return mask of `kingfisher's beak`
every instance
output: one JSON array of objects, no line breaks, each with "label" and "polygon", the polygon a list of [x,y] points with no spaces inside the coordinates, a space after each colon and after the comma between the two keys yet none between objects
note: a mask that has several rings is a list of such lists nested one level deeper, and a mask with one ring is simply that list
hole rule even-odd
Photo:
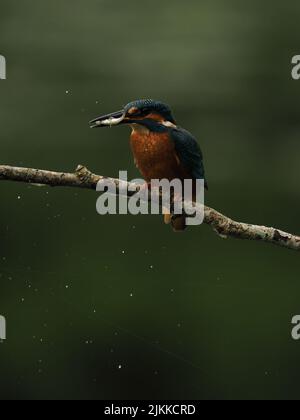
[{"label": "kingfisher's beak", "polygon": [[97,118],[91,121],[90,122],[90,127],[92,128],[105,127],[109,127],[125,123],[125,117],[126,115],[124,110],[123,110],[121,111],[120,111],[109,114],[104,115]]}]

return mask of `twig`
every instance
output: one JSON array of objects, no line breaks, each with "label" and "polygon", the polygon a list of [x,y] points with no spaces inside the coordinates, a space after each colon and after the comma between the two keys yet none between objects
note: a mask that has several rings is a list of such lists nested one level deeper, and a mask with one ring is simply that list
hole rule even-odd
[{"label": "twig", "polygon": [[[124,187],[124,182],[118,179],[110,178],[94,174],[85,167],[80,164],[74,173],[68,173],[48,171],[37,169],[6,166],[0,165],[0,181],[10,181],[23,182],[31,184],[46,185],[54,187],[74,187],[91,189],[95,190],[99,181],[109,181],[115,184],[118,195],[119,193],[120,182]],[[275,228],[244,223],[237,222],[209,207],[205,206],[205,213],[204,222],[212,227],[216,233],[223,238],[232,237],[240,239],[257,240],[267,242],[290,249],[300,251],[300,237],[280,230]],[[131,192],[127,191],[126,195],[133,195],[135,190],[137,191],[139,187],[133,184],[129,183],[127,184]]]}]

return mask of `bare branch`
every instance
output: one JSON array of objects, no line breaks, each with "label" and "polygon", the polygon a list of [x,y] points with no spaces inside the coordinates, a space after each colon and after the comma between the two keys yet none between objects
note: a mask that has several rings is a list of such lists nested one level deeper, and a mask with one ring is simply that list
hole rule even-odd
[{"label": "bare branch", "polygon": [[[118,194],[120,192],[119,188],[122,181],[94,174],[85,167],[80,164],[74,173],[67,173],[48,171],[37,169],[6,166],[0,165],[0,181],[13,181],[41,185],[48,185],[52,187],[73,187],[91,189],[95,190],[99,181],[109,180],[116,185]],[[212,227],[217,234],[223,238],[232,237],[240,239],[257,240],[267,242],[290,249],[300,251],[300,237],[280,230],[275,228],[237,222],[231,219],[211,208],[205,206],[205,217],[204,222]],[[125,188],[128,196],[134,194],[132,190],[140,188],[128,182],[131,192],[128,192],[128,188]]]}]

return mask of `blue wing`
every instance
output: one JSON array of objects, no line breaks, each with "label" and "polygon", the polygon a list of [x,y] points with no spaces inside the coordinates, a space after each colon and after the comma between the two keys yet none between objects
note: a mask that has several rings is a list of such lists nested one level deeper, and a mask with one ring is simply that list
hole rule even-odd
[{"label": "blue wing", "polygon": [[201,150],[195,138],[187,131],[181,128],[175,128],[171,129],[170,133],[175,145],[175,149],[178,157],[180,161],[183,166],[190,174],[192,178],[197,179],[205,179],[205,186],[208,190],[208,186],[205,177],[205,173],[203,161],[203,155]]}]

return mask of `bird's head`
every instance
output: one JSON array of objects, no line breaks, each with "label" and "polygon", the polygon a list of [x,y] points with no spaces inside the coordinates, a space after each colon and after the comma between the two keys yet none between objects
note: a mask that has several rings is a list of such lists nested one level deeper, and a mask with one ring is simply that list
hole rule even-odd
[{"label": "bird's head", "polygon": [[176,125],[175,119],[173,117],[172,112],[169,106],[159,101],[156,101],[147,99],[145,100],[137,100],[126,105],[122,110],[101,116],[91,121],[90,124],[91,128],[104,127],[110,127],[123,124],[135,125],[135,124],[147,126],[164,125],[168,126]]}]

